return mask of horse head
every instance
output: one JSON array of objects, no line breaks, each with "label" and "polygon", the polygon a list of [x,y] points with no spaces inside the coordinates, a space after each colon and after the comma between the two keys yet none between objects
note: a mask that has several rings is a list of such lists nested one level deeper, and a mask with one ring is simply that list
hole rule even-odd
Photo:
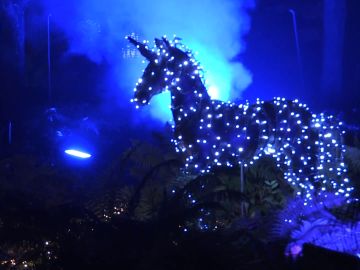
[{"label": "horse head", "polygon": [[177,47],[178,40],[170,41],[164,37],[160,39],[155,39],[156,48],[150,50],[146,43],[142,43],[136,40],[131,37],[127,37],[130,43],[131,43],[137,47],[139,51],[149,62],[142,76],[138,81],[134,90],[135,92],[133,100],[138,106],[147,105],[154,96],[161,93],[166,90],[169,90],[178,84],[182,76],[192,73],[194,71],[196,63],[189,53],[183,51]]}]

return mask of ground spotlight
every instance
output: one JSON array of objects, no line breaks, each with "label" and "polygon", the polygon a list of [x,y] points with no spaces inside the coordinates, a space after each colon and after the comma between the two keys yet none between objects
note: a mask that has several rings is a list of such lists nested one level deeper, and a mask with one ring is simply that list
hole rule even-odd
[{"label": "ground spotlight", "polygon": [[68,150],[63,151],[67,154],[71,156],[83,159],[87,159],[92,157],[92,155],[88,153],[81,151],[73,149],[66,149]]}]

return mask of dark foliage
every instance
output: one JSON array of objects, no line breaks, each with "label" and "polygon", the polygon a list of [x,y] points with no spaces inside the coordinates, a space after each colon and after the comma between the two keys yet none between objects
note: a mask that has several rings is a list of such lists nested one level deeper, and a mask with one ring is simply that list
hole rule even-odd
[{"label": "dark foliage", "polygon": [[[274,214],[283,208],[286,202],[293,197],[293,190],[284,183],[281,174],[271,160],[263,159],[245,171],[245,191],[240,193],[239,168],[216,170],[213,174],[201,176],[190,175],[183,172],[181,159],[173,150],[166,137],[155,133],[152,142],[133,141],[129,149],[109,163],[106,169],[90,175],[95,180],[85,185],[81,176],[90,176],[60,164],[54,165],[32,156],[10,156],[0,161],[1,194],[0,217],[0,253],[1,269],[223,269],[298,269],[310,265],[305,254],[298,264],[283,256],[288,239],[283,238],[275,241],[268,236],[274,224]],[[334,209],[334,215],[350,215],[350,209]],[[199,225],[199,216],[204,216],[207,230]],[[356,155],[349,151],[348,161],[356,163]],[[190,193],[196,199],[195,203],[188,199]],[[350,167],[350,173],[357,173],[356,167]],[[351,220],[358,213],[352,213]]]}]

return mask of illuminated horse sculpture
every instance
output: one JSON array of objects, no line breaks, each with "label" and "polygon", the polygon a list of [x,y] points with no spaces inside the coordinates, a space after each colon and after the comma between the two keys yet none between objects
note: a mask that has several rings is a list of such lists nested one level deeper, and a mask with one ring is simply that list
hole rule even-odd
[{"label": "illuminated horse sculpture", "polygon": [[148,42],[141,43],[128,36],[129,41],[137,47],[140,52],[149,62],[142,77],[136,85],[133,102],[137,103],[137,107],[148,104],[153,96],[167,90],[171,92],[171,108],[175,124],[174,131],[176,149],[186,155],[186,169],[192,172],[207,173],[215,166],[247,166],[264,155],[269,155],[275,158],[277,164],[284,172],[284,177],[306,201],[311,200],[314,194],[318,195],[330,190],[337,195],[350,196],[350,192],[353,188],[348,186],[349,180],[343,176],[346,170],[343,160],[344,147],[341,143],[341,123],[337,123],[334,117],[328,116],[311,114],[307,106],[295,100],[293,101],[277,98],[269,102],[265,102],[257,100],[256,104],[235,104],[211,99],[203,83],[202,72],[198,62],[194,59],[192,53],[176,40],[170,41],[165,38],[155,40],[156,48],[148,49]]}]

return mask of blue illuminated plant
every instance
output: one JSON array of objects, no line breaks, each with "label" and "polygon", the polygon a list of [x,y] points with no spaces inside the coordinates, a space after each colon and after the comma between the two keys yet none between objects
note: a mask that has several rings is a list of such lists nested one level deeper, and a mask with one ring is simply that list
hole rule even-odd
[{"label": "blue illuminated plant", "polygon": [[278,214],[277,221],[273,225],[273,229],[272,234],[277,238],[285,238],[290,240],[285,251],[287,255],[295,257],[301,255],[303,244],[308,243],[335,251],[356,255],[360,253],[360,225],[359,218],[354,215],[359,209],[359,202],[355,200],[350,204],[343,204],[345,199],[329,193],[327,197],[322,204],[311,202],[309,206],[305,207],[301,198],[294,199]]}]

